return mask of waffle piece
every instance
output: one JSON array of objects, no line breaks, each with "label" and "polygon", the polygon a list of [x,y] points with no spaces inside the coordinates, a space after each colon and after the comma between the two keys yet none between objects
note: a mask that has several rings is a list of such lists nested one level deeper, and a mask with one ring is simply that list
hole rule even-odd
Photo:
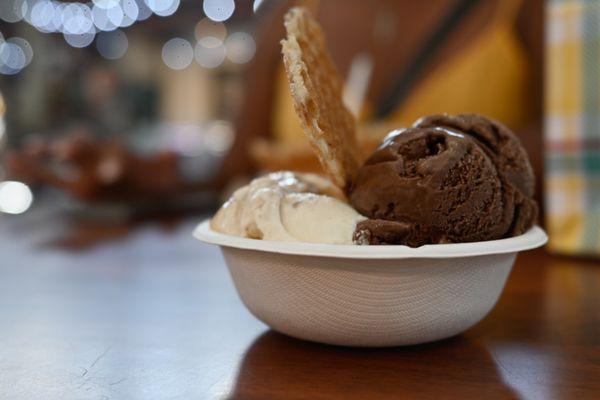
[{"label": "waffle piece", "polygon": [[323,33],[319,25],[305,8],[293,8],[286,14],[284,23],[287,31],[287,38],[281,42],[285,68],[296,112],[300,119],[301,124],[323,168],[337,186],[347,191],[361,163],[359,147],[357,143],[355,119],[342,102],[342,83],[327,50]]}]

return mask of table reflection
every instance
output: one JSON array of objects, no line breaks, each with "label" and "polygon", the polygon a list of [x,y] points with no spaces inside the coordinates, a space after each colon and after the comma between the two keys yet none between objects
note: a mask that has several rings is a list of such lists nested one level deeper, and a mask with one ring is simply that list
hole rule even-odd
[{"label": "table reflection", "polygon": [[400,398],[420,393],[423,398],[440,396],[440,386],[453,388],[446,395],[456,398],[470,397],[493,398],[514,398],[518,396],[510,386],[506,385],[495,361],[488,351],[476,340],[462,336],[431,344],[390,349],[358,349],[323,345],[297,340],[269,330],[260,336],[249,348],[241,362],[239,372],[229,399],[247,398],[330,398],[337,396],[344,398],[370,398],[374,387],[378,387],[379,398]]}]

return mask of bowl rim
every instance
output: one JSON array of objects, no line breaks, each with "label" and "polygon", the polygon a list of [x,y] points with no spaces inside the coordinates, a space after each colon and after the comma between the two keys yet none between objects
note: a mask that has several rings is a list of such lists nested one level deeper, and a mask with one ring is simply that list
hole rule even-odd
[{"label": "bowl rim", "polygon": [[281,254],[338,258],[367,259],[403,259],[426,258],[453,258],[514,253],[543,246],[547,242],[548,238],[544,230],[536,225],[523,234],[515,237],[496,240],[451,244],[440,244],[426,245],[416,248],[400,245],[383,245],[363,246],[343,244],[324,244],[314,243],[273,241],[252,239],[229,235],[213,231],[210,227],[210,218],[200,223],[192,233],[195,238],[205,243],[218,245],[223,247],[276,253]]}]

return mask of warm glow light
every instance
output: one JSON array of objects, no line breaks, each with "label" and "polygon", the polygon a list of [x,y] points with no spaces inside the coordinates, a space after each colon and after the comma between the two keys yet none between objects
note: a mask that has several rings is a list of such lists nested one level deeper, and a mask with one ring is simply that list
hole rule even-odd
[{"label": "warm glow light", "polygon": [[227,29],[225,25],[221,22],[216,22],[208,18],[203,18],[196,24],[195,31],[196,40],[201,41],[205,37],[213,37],[219,39],[220,41],[224,41],[227,35]]},{"label": "warm glow light", "polygon": [[28,186],[20,182],[12,181],[5,181],[0,183],[0,212],[11,214],[21,214],[29,209],[33,201],[33,196],[31,191]]},{"label": "warm glow light", "polygon": [[249,62],[253,57],[256,50],[256,45],[251,35],[244,32],[235,32],[228,37],[225,43],[227,54],[227,58],[234,63],[241,64]]},{"label": "warm glow light", "polygon": [[227,153],[233,144],[234,138],[234,131],[233,126],[229,121],[217,120],[210,123],[208,126],[204,136],[204,140],[205,148],[211,153],[218,156],[221,156]]},{"label": "warm glow light", "polygon": [[226,54],[226,50],[221,40],[210,36],[208,36],[201,39],[195,47],[195,59],[200,65],[206,68],[215,68],[221,65],[225,58]]}]

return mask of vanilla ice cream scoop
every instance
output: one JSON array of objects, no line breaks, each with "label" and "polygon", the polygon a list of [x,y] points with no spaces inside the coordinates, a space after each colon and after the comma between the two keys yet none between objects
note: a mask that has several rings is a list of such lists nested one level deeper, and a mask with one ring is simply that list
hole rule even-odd
[{"label": "vanilla ice cream scoop", "polygon": [[343,195],[338,188],[326,179],[317,175],[286,172],[277,172],[258,178],[235,192],[216,214],[211,221],[211,228],[219,232],[249,238],[278,241],[341,244],[353,244],[352,238],[357,223],[365,219],[343,200]]}]

